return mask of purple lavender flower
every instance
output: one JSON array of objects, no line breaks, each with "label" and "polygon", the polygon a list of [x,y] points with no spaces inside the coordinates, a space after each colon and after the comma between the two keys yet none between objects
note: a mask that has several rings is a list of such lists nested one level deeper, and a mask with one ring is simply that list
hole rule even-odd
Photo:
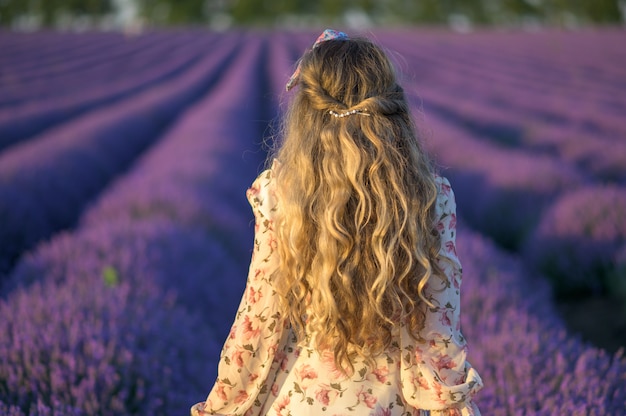
[{"label": "purple lavender flower", "polygon": [[[4,363],[0,358],[0,373],[9,372],[11,384],[0,396],[25,411],[33,400],[68,403],[88,414],[176,414],[204,395],[214,380],[219,348],[227,334],[245,283],[252,242],[251,227],[252,213],[243,193],[255,174],[225,176],[226,168],[221,164],[236,161],[249,144],[240,138],[259,132],[252,116],[259,113],[260,103],[243,114],[235,108],[255,92],[261,94],[260,83],[252,75],[261,56],[261,43],[252,39],[238,56],[240,63],[209,96],[186,114],[157,147],[146,153],[139,164],[106,192],[75,231],[59,235],[22,259],[3,288],[6,301],[0,303],[0,311],[7,310],[4,329],[11,342],[0,355],[9,358]],[[23,353],[29,357],[28,365],[19,370]],[[153,192],[138,192],[136,184]],[[47,351],[55,351],[54,359],[48,359]],[[67,306],[74,297],[79,300]],[[39,316],[49,317],[44,323]],[[37,304],[30,309],[24,305]]]},{"label": "purple lavender flower", "polygon": [[[214,378],[216,363],[226,320],[214,311],[223,307],[227,316],[236,307],[238,295],[228,270],[239,271],[237,267],[224,268],[225,258],[217,245],[200,232],[182,230],[171,224],[158,222],[108,224],[78,233],[60,236],[22,261],[13,276],[15,285],[0,303],[0,332],[4,335],[0,348],[0,369],[4,382],[0,384],[0,398],[26,411],[33,402],[40,400],[47,405],[57,402],[75,407],[85,414],[120,414],[143,413],[174,414],[204,392]],[[112,269],[116,275],[116,280],[105,279]],[[231,296],[219,287],[231,288]]]},{"label": "purple lavender flower", "polygon": [[[10,198],[19,213],[39,212],[21,225],[45,229],[49,212],[63,211],[66,203],[89,203],[75,230],[58,234],[23,257],[0,292],[0,414],[49,416],[65,414],[181,414],[205,395],[214,380],[216,362],[244,283],[251,245],[251,213],[242,194],[264,159],[256,144],[274,110],[262,99],[282,91],[293,61],[313,37],[303,34],[276,35],[268,44],[252,35],[227,34],[223,52],[235,60],[221,62],[220,82],[210,86],[206,97],[190,110],[125,173],[96,198],[78,193],[72,181],[41,209],[39,199],[22,196],[56,182],[45,175],[0,194],[0,199]],[[454,183],[462,220],[514,247],[542,220],[537,232],[560,233],[553,225],[562,217],[578,215],[592,225],[576,229],[577,235],[591,235],[594,242],[611,240],[617,224],[625,223],[608,201],[603,188],[584,200],[584,214],[560,213],[544,231],[543,222],[571,191],[608,172],[607,166],[620,166],[621,158],[602,153],[598,146],[575,145],[573,136],[616,138],[625,131],[615,92],[624,76],[620,65],[607,66],[599,47],[619,58],[622,33],[571,33],[569,39],[549,32],[526,37],[519,34],[479,34],[460,37],[449,33],[381,33],[380,41],[407,51],[407,63],[420,74],[419,82],[433,85],[423,97],[437,98],[457,114],[479,118],[472,125],[427,113],[434,134],[427,137],[429,147]],[[551,288],[544,278],[528,271],[520,258],[506,254],[482,237],[461,226],[457,247],[464,267],[462,328],[470,343],[469,359],[486,383],[477,400],[483,414],[574,414],[621,415],[626,405],[626,361],[620,352],[612,356],[569,334],[553,307]],[[578,84],[565,75],[575,66],[591,68],[592,78],[580,74],[588,91],[560,97]],[[12,53],[31,49],[27,40],[0,36],[0,47]],[[559,41],[573,65],[564,66],[547,46]],[[626,262],[623,248],[614,248],[614,263],[621,266]],[[62,49],[51,41],[46,60],[52,60]],[[513,138],[508,149],[497,145],[498,134]],[[545,134],[561,125],[570,127],[564,135]],[[96,42],[103,50],[112,44],[104,36]],[[45,78],[46,73],[33,68],[29,76]],[[490,113],[483,101],[503,111]],[[124,153],[125,139],[113,146]],[[536,144],[540,137],[546,137],[545,149]],[[587,150],[594,155],[589,161],[581,159]],[[595,205],[607,211],[594,217]],[[13,239],[24,238],[19,225]],[[572,157],[558,153],[571,148]],[[237,47],[240,54],[225,53]]]},{"label": "purple lavender flower", "polygon": [[[27,139],[42,131],[103,106],[114,104],[146,89],[168,81],[189,69],[201,54],[200,39],[194,38],[188,32],[161,39],[154,36],[139,37],[126,43],[123,38],[110,37],[108,44],[100,51],[95,44],[90,51],[82,51],[83,56],[74,56],[68,51],[64,52],[65,61],[52,63],[47,69],[44,62],[31,62],[40,70],[46,68],[42,74],[34,71],[18,71],[8,74],[15,81],[4,87],[0,105],[0,150],[18,142],[22,143]],[[72,39],[76,49],[84,49],[98,35],[90,34]]]},{"label": "purple lavender flower", "polygon": [[618,249],[626,242],[626,188],[614,186],[594,186],[584,188],[562,195],[543,215],[540,223],[528,241],[526,247],[526,256],[535,266],[553,278],[557,283],[556,289],[560,293],[567,293],[585,291],[602,292],[607,289],[606,277],[615,266],[614,259]]},{"label": "purple lavender flower", "polygon": [[108,183],[114,177],[129,166],[143,151],[157,140],[164,127],[187,106],[201,95],[202,90],[213,84],[234,52],[232,46],[237,38],[232,38],[194,66],[185,75],[162,83],[149,90],[109,107],[88,114],[21,144],[11,147],[0,154],[0,219],[3,225],[0,229],[0,273],[7,272],[22,252],[32,247],[39,241],[59,230],[73,225],[84,208]]},{"label": "purple lavender flower", "polygon": [[484,238],[463,228],[459,230],[457,248],[463,266],[462,303],[462,329],[470,344],[468,359],[479,371],[485,383],[485,387],[478,396],[477,402],[483,413],[493,415],[524,414],[542,415],[579,414],[616,415],[622,413],[626,402],[626,384],[622,381],[626,370],[626,358],[621,350],[612,356],[604,351],[584,343],[579,339],[569,334],[554,308],[550,286],[542,277],[529,273],[519,258],[504,254]]}]

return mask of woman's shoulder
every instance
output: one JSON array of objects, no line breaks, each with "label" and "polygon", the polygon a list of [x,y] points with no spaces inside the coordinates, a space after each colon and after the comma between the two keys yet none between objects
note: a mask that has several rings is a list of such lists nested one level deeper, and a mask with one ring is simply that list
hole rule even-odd
[{"label": "woman's shoulder", "polygon": [[434,178],[437,189],[438,195],[439,198],[443,197],[447,198],[451,196],[452,192],[452,187],[450,181],[446,177],[439,174],[435,173]]},{"label": "woman's shoulder", "polygon": [[456,211],[456,199],[451,185],[448,179],[444,176],[436,174],[434,176],[437,192],[436,200],[434,205],[435,215],[436,218],[441,219],[450,216],[455,217]]},{"label": "woman's shoulder", "polygon": [[249,191],[252,190],[259,190],[261,187],[266,186],[273,181],[276,173],[280,166],[280,162],[276,159],[274,159],[269,167],[265,169],[260,173],[257,176],[250,187]]},{"label": "woman's shoulder", "polygon": [[263,206],[269,207],[271,211],[275,211],[276,201],[276,195],[274,185],[274,179],[276,172],[279,168],[280,164],[275,158],[271,166],[260,173],[248,189],[247,189],[246,194],[247,198],[254,209],[262,209]]},{"label": "woman's shoulder", "polygon": [[450,186],[450,183],[447,177],[444,176],[439,173],[434,173],[433,175],[435,182],[436,183],[438,187],[443,185],[448,186]]}]

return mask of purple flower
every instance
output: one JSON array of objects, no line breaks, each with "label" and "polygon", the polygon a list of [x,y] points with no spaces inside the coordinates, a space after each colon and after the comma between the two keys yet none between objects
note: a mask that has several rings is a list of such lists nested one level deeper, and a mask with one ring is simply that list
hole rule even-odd
[{"label": "purple flower", "polygon": [[601,292],[607,289],[606,277],[615,267],[615,257],[617,252],[626,242],[626,188],[614,186],[595,186],[584,188],[562,195],[543,215],[540,223],[527,243],[526,254],[535,266],[556,280],[558,292],[564,293],[580,291],[590,291]]}]

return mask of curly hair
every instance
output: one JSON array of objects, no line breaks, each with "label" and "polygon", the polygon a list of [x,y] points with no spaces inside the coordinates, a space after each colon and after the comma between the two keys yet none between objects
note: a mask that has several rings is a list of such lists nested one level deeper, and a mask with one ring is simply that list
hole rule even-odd
[{"label": "curly hair", "polygon": [[[280,264],[274,276],[275,287],[281,299],[281,306],[300,341],[304,340],[319,348],[333,350],[336,364],[347,373],[353,370],[352,360],[356,355],[368,360],[379,354],[392,343],[392,331],[400,325],[407,325],[415,340],[424,324],[424,309],[428,303],[422,292],[431,275],[442,275],[435,261],[439,248],[438,234],[433,231],[433,217],[437,191],[432,164],[419,143],[404,92],[399,84],[392,64],[382,49],[366,39],[328,40],[304,54],[300,60],[299,87],[285,115],[282,128],[282,141],[272,156],[281,163],[275,174],[281,214],[277,235]],[[332,115],[355,111],[345,118]]]}]

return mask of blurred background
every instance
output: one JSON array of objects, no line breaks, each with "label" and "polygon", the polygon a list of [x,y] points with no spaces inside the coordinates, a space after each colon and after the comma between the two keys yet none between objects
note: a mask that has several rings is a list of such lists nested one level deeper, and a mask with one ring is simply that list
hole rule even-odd
[{"label": "blurred background", "polygon": [[0,24],[18,30],[35,30],[42,27],[62,29],[84,30],[97,28],[106,30],[123,28],[132,29],[156,25],[199,25],[221,30],[235,26],[248,25],[285,28],[334,24],[354,28],[358,27],[400,25],[447,25],[457,30],[468,30],[476,26],[513,26],[533,29],[544,26],[555,26],[572,28],[591,25],[622,25],[626,19],[626,1],[622,0],[323,0],[314,2],[301,0],[47,0],[0,0]]}]

